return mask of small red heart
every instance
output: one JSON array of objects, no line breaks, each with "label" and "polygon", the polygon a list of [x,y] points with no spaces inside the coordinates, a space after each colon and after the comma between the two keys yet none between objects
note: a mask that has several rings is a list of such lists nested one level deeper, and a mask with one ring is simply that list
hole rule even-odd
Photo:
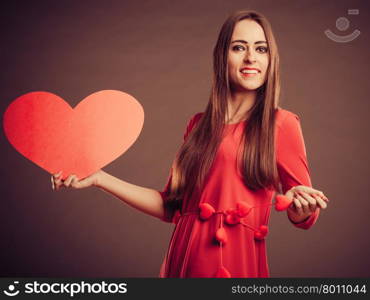
[{"label": "small red heart", "polygon": [[200,203],[199,205],[200,213],[200,217],[202,220],[206,220],[212,216],[215,211],[215,210],[210,204],[206,203]]},{"label": "small red heart", "polygon": [[251,210],[251,207],[247,206],[249,205],[244,202],[240,201],[239,200],[236,204],[237,215],[242,218],[248,215]]},{"label": "small red heart", "polygon": [[217,278],[231,278],[231,275],[229,271],[224,267],[220,267],[217,272],[215,276]]},{"label": "small red heart", "polygon": [[259,240],[263,238],[263,236],[261,232],[259,231],[255,231],[254,234],[254,238]]},{"label": "small red heart", "polygon": [[254,232],[254,238],[258,240],[263,240],[265,236],[266,235],[262,233],[262,232],[258,230]]},{"label": "small red heart", "polygon": [[234,225],[239,223],[240,222],[240,218],[237,214],[236,211],[234,211],[232,212],[227,214],[225,220],[226,223],[230,225]]},{"label": "small red heart", "polygon": [[293,201],[294,200],[291,200],[287,197],[284,195],[277,195],[276,197],[275,204],[275,208],[277,211],[281,211],[285,210],[290,206]]},{"label": "small red heart", "polygon": [[222,227],[220,227],[216,232],[216,239],[220,242],[224,244],[227,242],[227,235],[225,229]]},{"label": "small red heart", "polygon": [[14,100],[7,108],[4,114],[3,123],[4,132],[11,145],[20,153],[37,165],[50,173],[64,172],[61,179],[65,179],[68,175],[74,174],[80,179],[85,178],[116,159],[131,147],[141,132],[144,120],[144,111],[139,102],[129,94],[114,90],[104,90],[92,94],[84,99],[74,108],[57,95],[43,91],[27,93]]},{"label": "small red heart", "polygon": [[266,235],[268,232],[268,226],[264,225],[261,225],[259,229],[261,232],[261,233]]},{"label": "small red heart", "polygon": [[235,213],[235,209],[227,209],[226,212],[226,214],[231,214]]}]

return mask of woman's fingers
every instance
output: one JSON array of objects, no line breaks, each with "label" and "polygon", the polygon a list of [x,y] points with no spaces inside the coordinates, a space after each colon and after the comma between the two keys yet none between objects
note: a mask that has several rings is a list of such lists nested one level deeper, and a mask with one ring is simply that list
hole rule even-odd
[{"label": "woman's fingers", "polygon": [[52,188],[54,191],[55,188],[54,179],[52,175],[51,178],[50,177],[51,181]]},{"label": "woman's fingers", "polygon": [[60,172],[53,174],[53,177],[59,177],[62,173],[62,171],[58,171]]},{"label": "woman's fingers", "polygon": [[60,173],[53,174],[51,178],[52,186],[53,190],[58,190],[62,187],[70,187],[72,182],[78,182],[78,180],[77,176],[73,174],[68,176],[67,179],[63,180],[61,179],[62,171],[58,172]]},{"label": "woman's fingers", "polygon": [[308,201],[311,209],[311,211],[315,211],[316,207],[318,206],[323,209],[324,209],[328,206],[327,205],[323,199],[319,196],[316,194],[309,194],[301,191],[297,192],[297,193],[307,201]]},{"label": "woman's fingers", "polygon": [[51,177],[52,190],[58,190],[63,187],[72,187],[76,189],[79,189],[87,187],[92,186],[96,180],[96,174],[94,174],[85,178],[81,180],[79,180],[77,176],[74,174],[69,175],[65,180],[61,179],[62,172],[58,172],[60,173],[54,174]]},{"label": "woman's fingers", "polygon": [[327,205],[326,203],[322,198],[315,194],[311,195],[315,198],[319,205],[322,209],[326,209]]},{"label": "woman's fingers", "polygon": [[319,190],[314,189],[314,188],[302,185],[298,185],[300,186],[295,186],[295,190],[298,191],[302,191],[308,193],[315,193],[321,195],[319,196],[324,196],[323,192]]},{"label": "woman's fingers", "polygon": [[73,188],[78,189],[85,187],[84,181],[83,180],[79,180],[77,176],[76,175],[72,175],[72,180],[70,184]]},{"label": "woman's fingers", "polygon": [[293,203],[294,201],[295,208],[298,214],[301,215],[303,214],[303,208],[301,203],[297,198],[293,198]]},{"label": "woman's fingers", "polygon": [[296,191],[300,191],[304,192],[308,194],[315,194],[319,196],[323,199],[328,202],[329,200],[324,194],[322,191],[314,189],[314,188],[302,185],[298,186],[295,186],[294,189]]},{"label": "woman's fingers", "polygon": [[296,199],[300,202],[302,209],[303,213],[306,214],[307,214],[315,210],[316,208],[316,206],[311,205],[309,201],[305,200],[301,195],[296,195],[295,198]]},{"label": "woman's fingers", "polygon": [[69,175],[66,180],[65,180],[63,184],[64,184],[65,187],[69,187],[70,186],[73,179],[78,177],[75,176],[77,175],[71,174],[73,175]]},{"label": "woman's fingers", "polygon": [[72,181],[70,185],[74,188],[79,189],[87,187],[91,185],[91,179],[88,177],[82,180],[79,180],[76,175],[72,175]]},{"label": "woman's fingers", "polygon": [[310,197],[310,198],[302,196],[303,195],[297,195],[298,199],[302,202],[303,208],[303,209],[306,213],[315,212],[317,206],[316,204],[316,200]]},{"label": "woman's fingers", "polygon": [[62,184],[62,178],[61,180],[62,171],[61,171],[57,173],[52,175],[51,179],[52,185],[53,190],[59,190],[59,189]]}]

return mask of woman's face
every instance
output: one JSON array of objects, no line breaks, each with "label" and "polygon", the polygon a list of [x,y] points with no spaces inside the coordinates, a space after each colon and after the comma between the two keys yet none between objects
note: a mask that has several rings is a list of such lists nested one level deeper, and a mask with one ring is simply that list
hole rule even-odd
[{"label": "woman's face", "polygon": [[228,71],[229,79],[232,91],[236,91],[255,90],[264,84],[269,63],[269,57],[267,41],[262,27],[256,22],[252,20],[245,19],[236,23],[231,40],[228,55]]}]

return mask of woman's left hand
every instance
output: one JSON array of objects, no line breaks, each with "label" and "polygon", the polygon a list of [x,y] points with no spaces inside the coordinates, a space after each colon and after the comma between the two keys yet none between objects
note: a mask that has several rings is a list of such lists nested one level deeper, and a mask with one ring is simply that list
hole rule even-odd
[{"label": "woman's left hand", "polygon": [[288,212],[296,216],[295,220],[300,220],[305,218],[310,215],[315,211],[317,207],[324,209],[326,209],[329,199],[325,196],[323,192],[307,186],[299,185],[301,186],[296,186],[286,192],[285,196],[290,199],[294,199],[292,205],[288,207]]}]

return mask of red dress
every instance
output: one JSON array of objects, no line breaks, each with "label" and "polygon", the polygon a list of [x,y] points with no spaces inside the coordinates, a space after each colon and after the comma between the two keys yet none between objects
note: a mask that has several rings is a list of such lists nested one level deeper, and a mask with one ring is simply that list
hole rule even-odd
[{"label": "red dress", "polygon": [[[238,277],[242,278],[261,277],[269,277],[269,271],[266,253],[266,238],[268,238],[268,224],[275,191],[266,189],[252,191],[244,185],[236,163],[237,150],[245,121],[238,123],[225,125],[226,134],[221,143],[203,190],[195,199],[184,199],[181,210],[176,212],[166,207],[163,221],[176,223],[159,275],[161,277],[187,278],[192,277]],[[292,112],[279,108],[276,117],[276,133],[275,138],[277,167],[284,195],[291,187],[298,185],[312,186],[310,178],[303,136],[298,116]],[[300,223],[294,223],[288,218],[294,226],[304,229],[309,229],[317,220],[320,211],[318,207],[315,212],[307,219]],[[184,136],[184,140],[203,114],[199,113],[192,117],[188,124]],[[172,177],[171,172],[166,187],[160,194],[164,198]],[[201,211],[200,203],[204,203]],[[213,213],[206,209],[214,209]]]}]

